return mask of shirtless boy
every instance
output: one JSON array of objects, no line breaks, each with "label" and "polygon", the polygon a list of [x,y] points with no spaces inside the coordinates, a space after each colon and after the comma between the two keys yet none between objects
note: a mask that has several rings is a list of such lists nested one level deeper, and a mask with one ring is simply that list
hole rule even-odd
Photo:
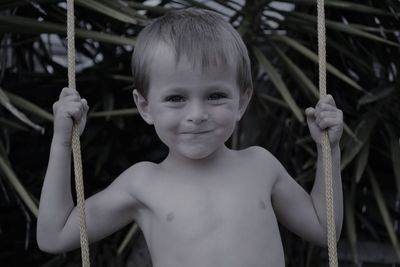
[{"label": "shirtless boy", "polygon": [[[161,163],[141,162],[134,165],[117,177],[109,187],[85,200],[89,242],[95,242],[109,235],[133,221],[137,222],[143,232],[155,267],[284,267],[284,255],[277,221],[304,239],[326,247],[326,212],[324,192],[324,178],[321,169],[321,151],[320,138],[322,129],[328,129],[332,152],[334,199],[338,237],[342,226],[342,198],[339,142],[342,132],[342,112],[336,108],[333,98],[329,96],[322,98],[314,108],[307,108],[306,114],[311,136],[315,140],[318,151],[318,158],[315,182],[310,195],[292,178],[274,156],[261,147],[251,147],[238,151],[227,148],[225,144],[245,111],[252,94],[250,64],[246,48],[237,32],[217,14],[202,10],[190,9],[169,14],[155,21],[143,30],[138,38],[132,62],[137,90],[133,90],[133,97],[140,114],[146,122],[153,125],[159,137],[169,148],[169,154]],[[73,89],[64,88],[54,106],[54,132],[47,171],[41,196],[37,232],[38,245],[41,249],[50,253],[58,253],[79,248],[78,215],[71,194],[70,182],[71,134],[73,121],[78,121],[83,132],[88,108],[87,102]]]}]

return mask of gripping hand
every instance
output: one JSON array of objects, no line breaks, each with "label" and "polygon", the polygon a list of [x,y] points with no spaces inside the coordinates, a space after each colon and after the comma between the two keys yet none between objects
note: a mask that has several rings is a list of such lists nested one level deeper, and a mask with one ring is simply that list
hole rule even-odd
[{"label": "gripping hand", "polygon": [[88,104],[86,99],[80,97],[79,93],[75,90],[71,88],[63,88],[58,101],[54,103],[53,107],[54,123],[54,138],[55,138],[65,144],[71,144],[72,127],[75,121],[79,124],[80,135],[83,131],[87,120],[87,115],[89,108]]},{"label": "gripping hand", "polygon": [[307,119],[307,123],[312,137],[317,144],[321,145],[322,133],[323,129],[328,131],[329,140],[332,147],[338,145],[343,131],[343,114],[341,110],[337,108],[334,99],[330,94],[326,96],[321,98],[315,107],[315,108],[310,107],[305,110],[306,115]]}]

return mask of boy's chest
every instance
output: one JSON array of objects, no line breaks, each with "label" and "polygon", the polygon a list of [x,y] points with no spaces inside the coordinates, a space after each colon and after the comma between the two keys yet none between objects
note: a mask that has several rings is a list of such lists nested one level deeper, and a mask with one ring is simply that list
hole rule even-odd
[{"label": "boy's chest", "polygon": [[273,177],[268,177],[267,174],[254,171],[250,174],[238,170],[230,173],[213,177],[165,177],[155,180],[151,187],[151,193],[147,194],[145,202],[149,210],[148,220],[152,222],[141,227],[146,233],[146,227],[153,226],[152,232],[162,229],[164,235],[169,233],[175,237],[181,236],[185,240],[194,240],[214,234],[234,232],[243,227],[250,228],[247,230],[258,228],[262,225],[269,224],[271,220],[275,221],[270,199]]}]

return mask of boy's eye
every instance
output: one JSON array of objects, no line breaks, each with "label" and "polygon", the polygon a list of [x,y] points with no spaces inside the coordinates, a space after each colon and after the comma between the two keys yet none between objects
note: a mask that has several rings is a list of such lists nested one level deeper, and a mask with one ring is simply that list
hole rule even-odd
[{"label": "boy's eye", "polygon": [[212,93],[209,97],[210,100],[219,100],[227,97],[226,94],[222,93]]},{"label": "boy's eye", "polygon": [[183,102],[184,100],[184,98],[182,96],[178,95],[172,95],[167,97],[166,96],[165,101],[170,102]]}]

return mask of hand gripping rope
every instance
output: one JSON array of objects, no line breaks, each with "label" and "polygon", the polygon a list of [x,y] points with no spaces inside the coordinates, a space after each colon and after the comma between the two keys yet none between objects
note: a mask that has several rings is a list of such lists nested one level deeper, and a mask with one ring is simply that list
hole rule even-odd
[{"label": "hand gripping rope", "polygon": [[[323,131],[322,139],[323,167],[324,168],[327,215],[327,235],[328,245],[329,267],[338,267],[336,245],[336,236],[334,216],[333,198],[332,177],[331,150],[327,131]],[[88,241],[85,216],[83,177],[82,179],[82,166],[80,150],[79,128],[77,124],[74,124],[72,138],[72,144],[74,163],[75,180],[77,197],[77,204],[79,212],[80,239],[81,245],[82,263],[83,267],[90,267],[90,262]],[[325,25],[324,0],[317,0],[318,18],[318,46],[319,68],[319,87],[320,97],[326,96],[326,54]],[[74,16],[74,0],[67,0],[67,29],[68,51],[68,86],[76,90],[75,77],[75,69]]]}]

